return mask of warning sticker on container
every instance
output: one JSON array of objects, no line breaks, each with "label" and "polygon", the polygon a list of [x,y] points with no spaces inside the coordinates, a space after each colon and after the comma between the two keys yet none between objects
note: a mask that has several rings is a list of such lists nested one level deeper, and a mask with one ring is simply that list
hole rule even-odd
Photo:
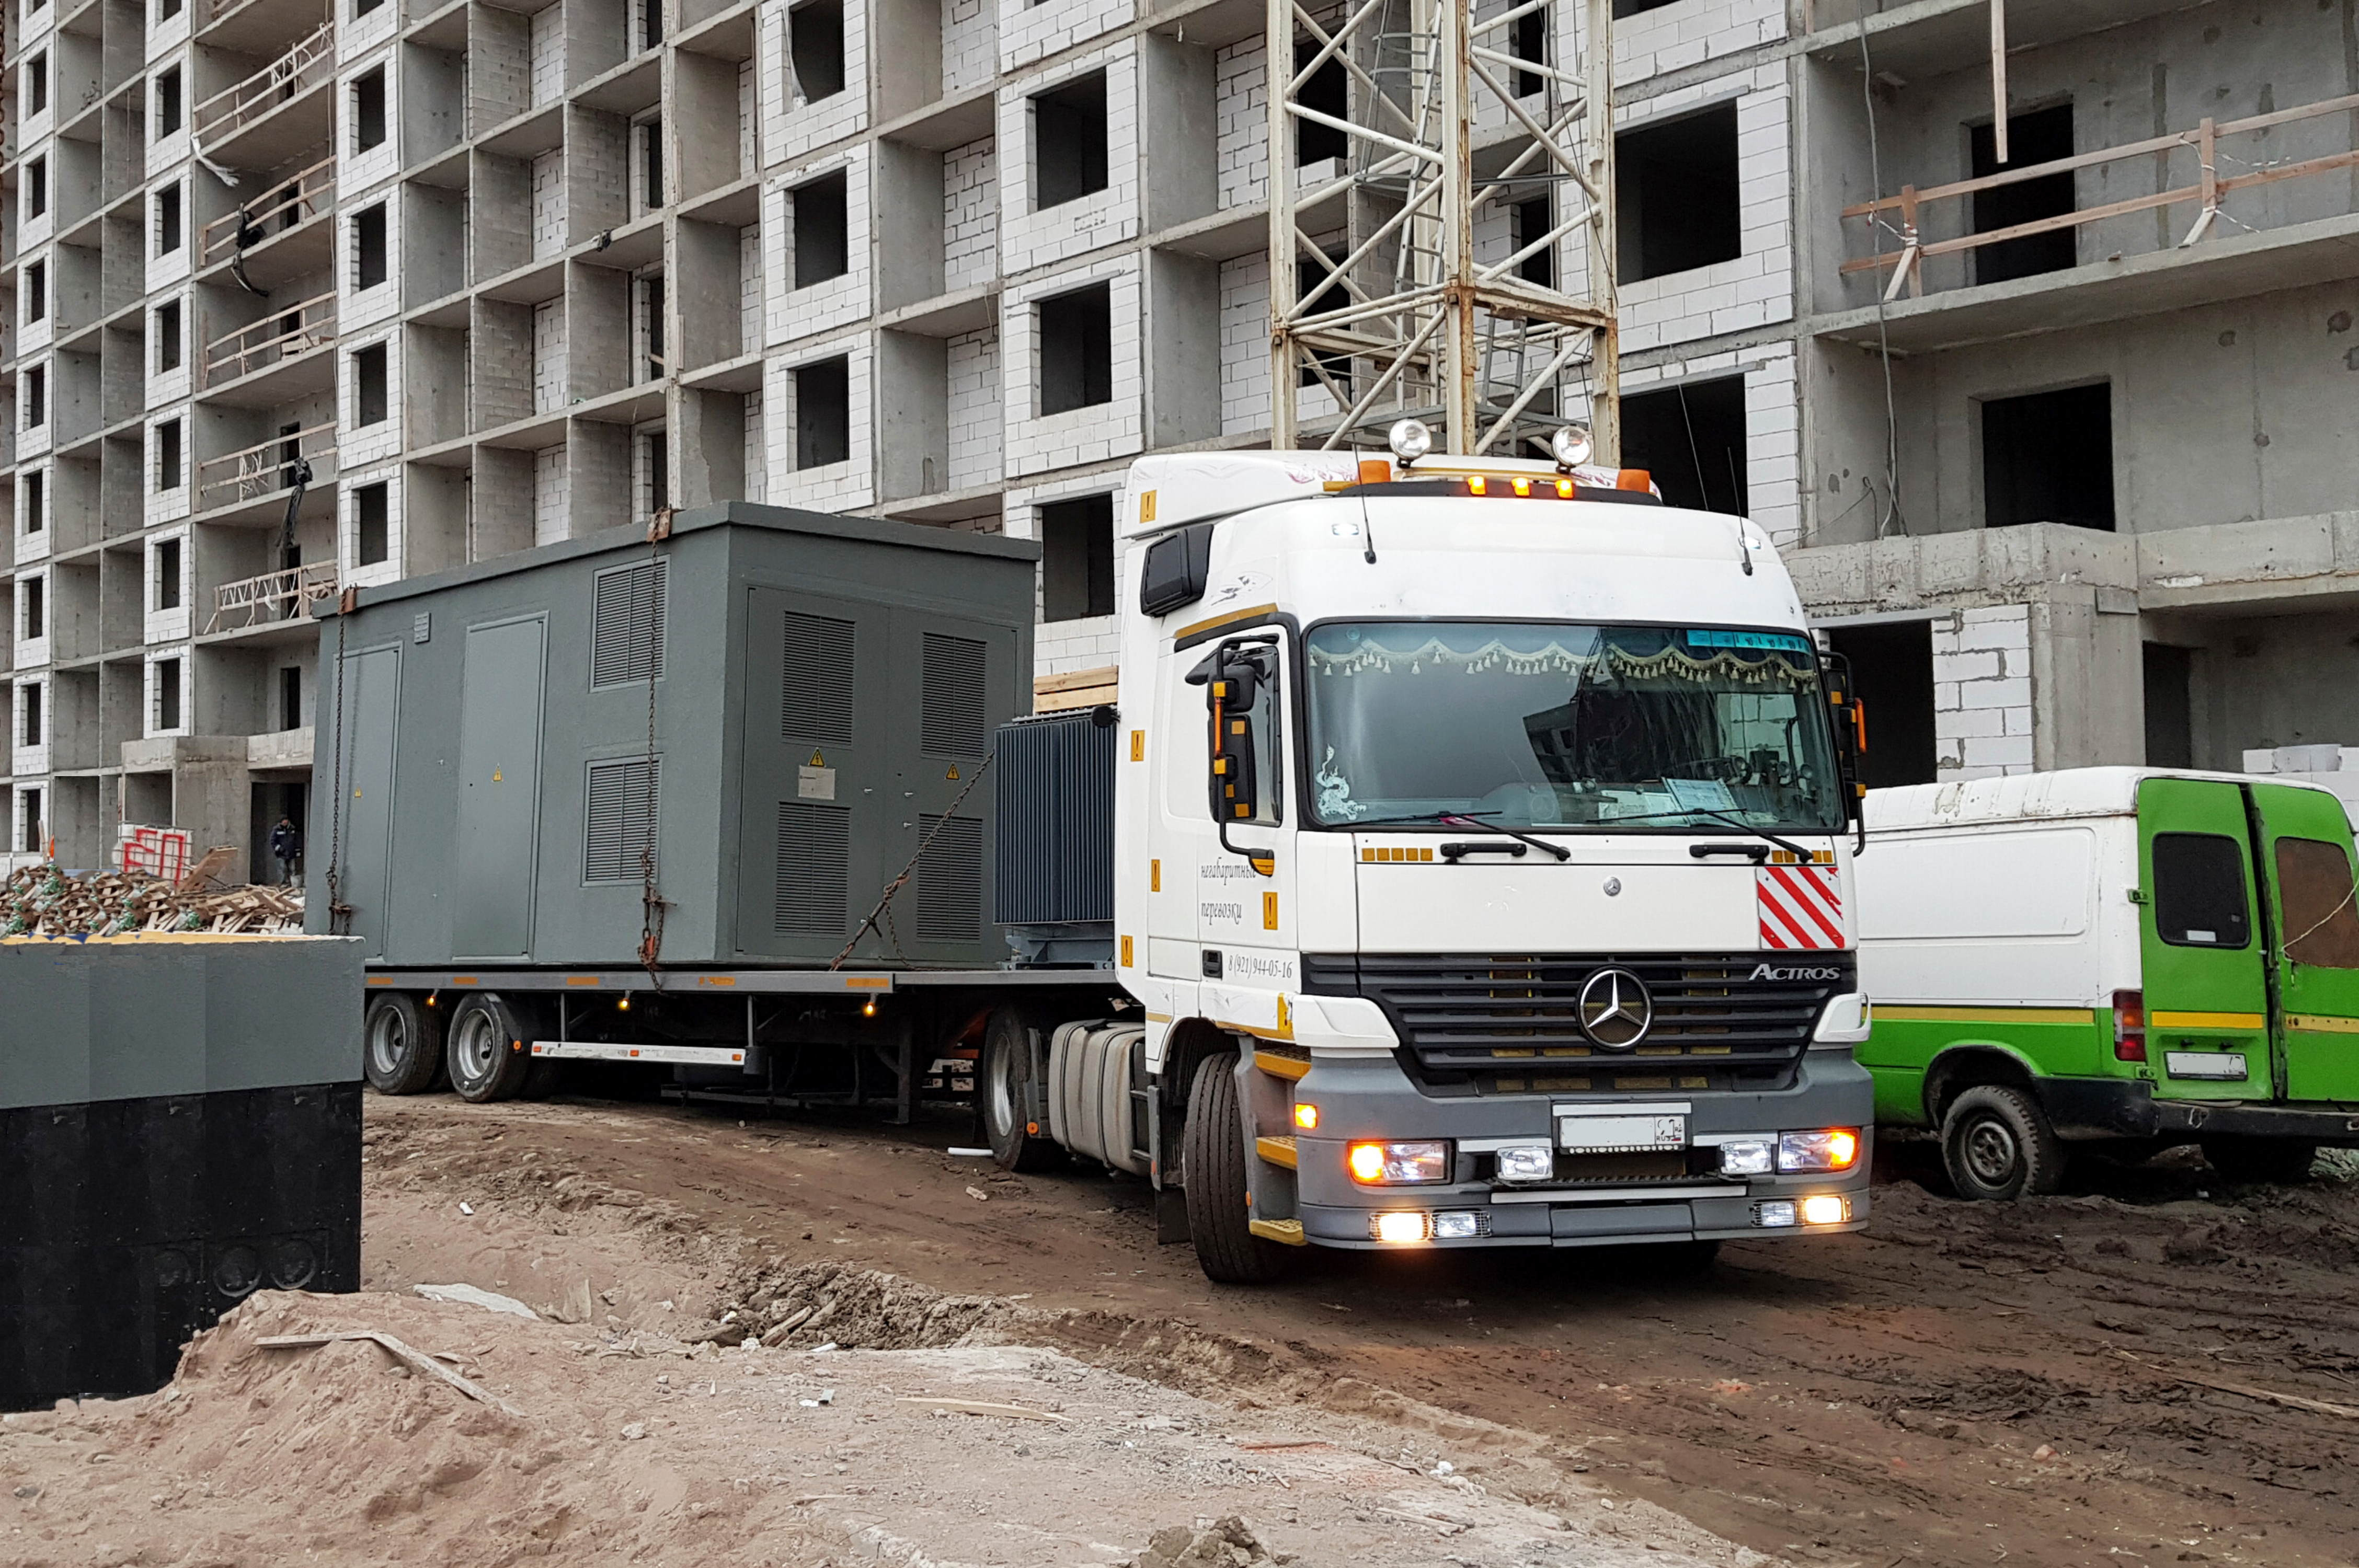
[{"label": "warning sticker on container", "polygon": [[802,799],[833,801],[836,797],[836,770],[829,767],[802,766],[798,769],[798,796]]},{"label": "warning sticker on container", "polygon": [[1762,947],[1772,950],[1839,949],[1844,947],[1841,880],[1837,869],[1831,866],[1765,865],[1756,871],[1759,933]]}]

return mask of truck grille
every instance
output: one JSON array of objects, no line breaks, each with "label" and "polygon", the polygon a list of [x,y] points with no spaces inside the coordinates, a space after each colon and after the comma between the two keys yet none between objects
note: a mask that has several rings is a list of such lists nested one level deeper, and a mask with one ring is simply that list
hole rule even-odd
[{"label": "truck grille", "polygon": [[[1379,1003],[1403,1042],[1403,1066],[1421,1087],[1436,1094],[1764,1089],[1788,1080],[1828,997],[1854,988],[1855,962],[1852,953],[1774,954],[1757,953],[1698,955],[1406,955],[1305,956],[1304,989],[1314,994],[1364,996]],[[1580,992],[1592,976],[1607,968],[1625,969],[1644,981],[1653,1000],[1653,1023],[1634,1049],[1608,1051],[1589,1040],[1576,1013]],[[1765,968],[1781,974],[1803,969],[1835,979],[1754,978]]]}]

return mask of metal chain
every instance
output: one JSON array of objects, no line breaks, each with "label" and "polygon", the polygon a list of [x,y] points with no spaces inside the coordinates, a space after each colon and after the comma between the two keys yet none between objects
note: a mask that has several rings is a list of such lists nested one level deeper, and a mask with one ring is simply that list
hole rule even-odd
[{"label": "metal chain", "polygon": [[332,822],[331,852],[324,881],[328,899],[329,930],[332,935],[348,935],[353,908],[341,901],[342,807],[344,793],[343,718],[349,697],[345,641],[350,616],[357,609],[356,593],[348,592],[337,613],[335,704],[332,747]]},{"label": "metal chain", "polygon": [[657,872],[658,760],[657,755],[658,676],[664,648],[664,623],[668,611],[668,575],[663,568],[663,544],[670,535],[672,509],[664,506],[656,510],[649,525],[652,611],[647,647],[647,723],[643,773],[645,781],[644,827],[641,849],[643,923],[638,955],[640,963],[658,989],[661,986],[659,969],[666,916],[669,904],[660,895]]},{"label": "metal chain", "polygon": [[987,755],[921,842],[899,874],[885,888],[876,904],[873,907],[830,965],[830,971],[840,969],[862,938],[876,927],[881,917],[888,929],[877,933],[889,938],[896,957],[904,962],[909,961],[901,943],[889,907],[892,900],[909,880],[922,858],[990,767],[993,758]]}]

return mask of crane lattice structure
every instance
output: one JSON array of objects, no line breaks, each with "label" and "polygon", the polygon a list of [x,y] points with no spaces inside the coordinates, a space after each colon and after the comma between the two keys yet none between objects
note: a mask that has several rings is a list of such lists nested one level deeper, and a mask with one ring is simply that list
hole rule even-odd
[{"label": "crane lattice structure", "polygon": [[[1382,447],[1386,427],[1405,416],[1426,419],[1445,452],[1515,454],[1567,421],[1589,424],[1598,463],[1618,459],[1609,0],[1268,0],[1273,447]],[[1497,239],[1510,209],[1546,220]],[[1489,241],[1478,261],[1478,223]]]}]

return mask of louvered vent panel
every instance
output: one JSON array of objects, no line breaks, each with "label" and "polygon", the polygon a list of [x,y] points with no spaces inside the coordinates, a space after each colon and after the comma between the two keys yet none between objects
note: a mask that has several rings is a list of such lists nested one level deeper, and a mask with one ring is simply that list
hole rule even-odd
[{"label": "louvered vent panel", "polygon": [[922,747],[928,754],[960,757],[982,757],[986,752],[988,733],[985,672],[987,649],[984,643],[929,632],[923,636]]},{"label": "louvered vent panel", "polygon": [[842,937],[848,925],[847,892],[850,811],[847,807],[788,800],[778,806],[774,927],[777,934]]},{"label": "louvered vent panel", "polygon": [[784,618],[782,678],[781,734],[785,739],[843,745],[853,742],[855,680],[855,625],[852,622],[788,611]]},{"label": "louvered vent panel", "polygon": [[920,842],[934,835],[917,869],[917,932],[920,941],[968,944],[977,939],[981,924],[983,826],[981,819],[920,815]]},{"label": "louvered vent panel", "polygon": [[660,558],[601,573],[594,579],[592,676],[593,688],[643,681],[663,675],[663,643],[668,562]]},{"label": "louvered vent panel", "polygon": [[589,770],[585,834],[584,881],[592,883],[638,881],[642,876],[642,853],[650,848],[650,824],[658,820],[656,794],[659,789],[659,762],[636,761],[592,764]]}]

